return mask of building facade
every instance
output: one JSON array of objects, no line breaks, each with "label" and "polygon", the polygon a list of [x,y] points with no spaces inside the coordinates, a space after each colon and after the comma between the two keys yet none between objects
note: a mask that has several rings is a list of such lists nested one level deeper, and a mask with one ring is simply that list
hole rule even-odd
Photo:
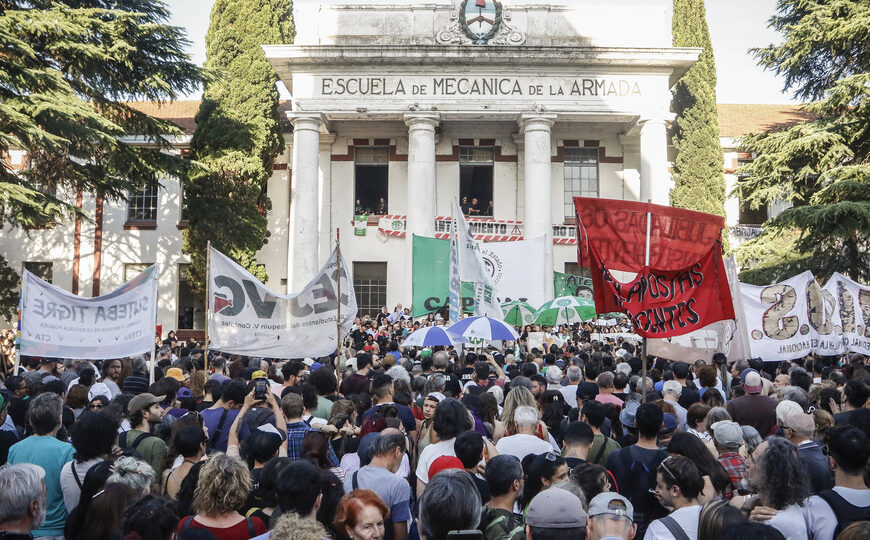
[{"label": "building facade", "polygon": [[[543,265],[549,277],[554,271],[577,273],[572,196],[586,196],[667,203],[670,186],[667,131],[672,86],[698,58],[700,50],[671,47],[670,1],[530,2],[481,0],[431,0],[423,4],[402,0],[295,1],[296,44],[263,47],[292,98],[279,108],[288,123],[286,153],[278,158],[267,190],[273,204],[269,219],[271,238],[258,257],[269,275],[268,287],[279,292],[294,292],[306,284],[330,255],[340,232],[343,260],[351,269],[362,313],[411,301],[412,236],[445,236],[452,200],[460,200],[471,217],[471,228],[482,242],[546,237],[545,260],[529,260],[529,265]],[[158,323],[166,330],[201,334],[204,322],[203,299],[185,283],[181,233],[185,224],[183,194],[178,180],[166,179],[160,189],[132,194],[129,203],[101,200],[87,193],[61,193],[94,217],[40,230],[2,229],[0,252],[15,269],[26,267],[65,289],[86,296],[108,293],[150,263],[159,264],[160,288]],[[178,102],[159,108],[149,102],[135,105],[148,113],[171,119],[192,134],[198,102]],[[726,174],[737,166],[735,133],[726,133]],[[739,205],[729,209],[729,225],[740,225]],[[190,136],[177,139],[177,151],[184,152]]]}]

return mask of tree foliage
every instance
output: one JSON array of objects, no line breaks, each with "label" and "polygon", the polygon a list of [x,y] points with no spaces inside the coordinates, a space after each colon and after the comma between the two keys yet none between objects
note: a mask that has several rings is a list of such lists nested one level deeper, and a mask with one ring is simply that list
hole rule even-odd
[{"label": "tree foliage", "polygon": [[[673,45],[681,47],[698,47],[703,49],[698,60],[679,81],[674,89],[672,105],[676,116],[672,129],[673,142],[677,152],[673,176],[675,185],[671,193],[671,202],[673,206],[724,216],[726,191],[723,169],[723,153],[719,140],[719,129],[716,96],[716,73],[712,45],[706,20],[704,0],[674,0],[673,29]],[[723,235],[723,240],[727,243],[727,235]]]},{"label": "tree foliage", "polygon": [[191,175],[185,185],[188,208],[189,224],[185,231],[185,251],[191,255],[190,278],[195,287],[202,289],[206,273],[206,245],[210,240],[214,247],[232,257],[259,278],[265,280],[265,271],[256,264],[255,256],[268,240],[267,215],[271,205],[265,193],[274,158],[284,149],[278,114],[277,75],[265,57],[261,44],[292,43],[294,35],[291,0],[216,0],[212,10],[209,30],[206,37],[207,55],[206,67],[216,74],[216,78],[207,84],[199,112],[196,117],[197,127],[191,145],[192,155],[205,169]]},{"label": "tree foliage", "polygon": [[[785,77],[785,89],[791,89],[796,97],[816,100],[804,107],[814,117],[791,127],[746,136],[742,142],[743,150],[756,153],[756,159],[741,172],[749,176],[743,184],[744,199],[755,207],[782,200],[792,202],[794,207],[767,221],[763,235],[741,246],[738,254],[743,263],[754,262],[760,266],[741,272],[741,279],[754,283],[766,283],[786,278],[806,269],[812,270],[823,281],[836,271],[858,281],[870,281],[870,134],[870,4],[865,0],[832,0],[828,1],[780,0],[769,24],[783,34],[784,42],[753,51],[761,65]],[[787,252],[770,248],[782,243],[789,238]]]}]

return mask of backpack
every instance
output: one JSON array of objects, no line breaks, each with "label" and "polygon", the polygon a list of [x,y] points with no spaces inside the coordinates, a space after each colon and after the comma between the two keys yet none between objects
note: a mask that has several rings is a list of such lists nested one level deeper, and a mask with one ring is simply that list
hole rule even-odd
[{"label": "backpack", "polygon": [[818,496],[824,500],[831,508],[837,519],[837,526],[834,532],[835,539],[840,533],[844,529],[854,522],[861,521],[870,521],[870,507],[862,507],[854,506],[834,490],[825,490],[818,493]]},{"label": "backpack", "polygon": [[[626,475],[620,486],[620,493],[631,501],[634,511],[634,521],[638,526],[638,535],[642,527],[645,532],[646,526],[654,520],[666,516],[667,512],[649,490],[656,487],[656,467],[650,469],[644,462],[633,457],[632,452],[635,447],[631,446],[619,452],[619,457]],[[663,457],[667,456],[661,451]]]},{"label": "backpack", "polygon": [[[394,535],[395,533],[392,525],[392,521],[388,518],[384,520],[384,531],[383,540],[394,540]],[[352,474],[351,480],[352,489],[356,490],[360,488],[357,476],[358,477],[359,469]]]},{"label": "backpack", "polygon": [[143,433],[139,435],[133,440],[132,444],[128,444],[127,438],[129,431],[122,433],[119,437],[119,446],[122,450],[123,456],[132,457],[141,460],[143,459],[142,455],[138,452],[137,448],[142,441],[152,435],[148,433]]}]

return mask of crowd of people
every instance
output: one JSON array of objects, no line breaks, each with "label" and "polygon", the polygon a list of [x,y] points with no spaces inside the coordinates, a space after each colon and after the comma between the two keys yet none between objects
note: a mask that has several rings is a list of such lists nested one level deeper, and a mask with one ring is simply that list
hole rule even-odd
[{"label": "crowd of people", "polygon": [[[576,330],[559,346],[458,351],[445,347],[402,349],[394,333],[375,348],[351,338],[348,360],[337,371],[334,358],[290,359],[248,358],[203,351],[202,344],[176,340],[173,333],[161,343],[153,367],[142,357],[95,361],[23,357],[21,369],[3,376],[0,405],[0,539],[38,538],[154,540],[161,539],[435,540],[730,539],[870,539],[870,375],[864,356],[811,357],[780,363],[754,359],[729,362],[724,355],[688,362],[646,357],[628,340],[589,340]],[[383,321],[356,324],[352,337],[384,325],[409,324],[386,312]]]}]

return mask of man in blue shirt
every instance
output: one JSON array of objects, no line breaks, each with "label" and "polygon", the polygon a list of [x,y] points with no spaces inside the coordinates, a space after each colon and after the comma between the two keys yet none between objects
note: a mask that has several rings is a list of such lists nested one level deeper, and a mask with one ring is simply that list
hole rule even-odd
[{"label": "man in blue shirt", "polygon": [[[299,460],[301,455],[302,445],[304,437],[306,433],[313,430],[309,424],[303,420],[304,405],[302,396],[296,392],[288,391],[281,400],[281,407],[287,422],[287,457],[293,460]],[[329,444],[328,457],[330,464],[334,467],[339,465],[339,461],[333,450]]]},{"label": "man in blue shirt", "polygon": [[73,460],[74,450],[71,444],[57,440],[55,436],[60,428],[63,409],[63,402],[57,394],[46,392],[32,399],[28,411],[28,418],[34,434],[11,446],[7,462],[11,465],[22,463],[29,463],[39,466],[45,471],[46,505],[46,517],[44,523],[32,532],[34,538],[44,538],[63,537],[67,514],[60,483],[61,468],[68,462]]},{"label": "man in blue shirt", "polygon": [[[226,453],[230,428],[238,414],[248,392],[247,386],[240,380],[226,381],[222,386],[222,397],[211,408],[204,410],[200,413],[209,433],[208,447]],[[250,433],[247,424],[243,422],[238,435],[240,442],[246,440]]]}]

